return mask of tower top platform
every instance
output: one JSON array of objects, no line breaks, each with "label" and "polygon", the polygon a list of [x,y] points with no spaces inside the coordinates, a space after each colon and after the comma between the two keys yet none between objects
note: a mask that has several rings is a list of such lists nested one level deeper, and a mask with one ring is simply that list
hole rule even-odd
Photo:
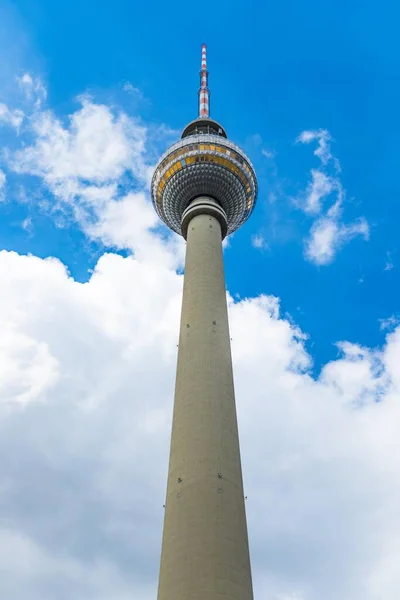
[{"label": "tower top platform", "polygon": [[227,138],[226,130],[218,122],[208,117],[198,117],[198,118],[190,122],[185,128],[182,133],[181,138],[185,138],[191,135],[201,134],[205,134],[218,135]]}]

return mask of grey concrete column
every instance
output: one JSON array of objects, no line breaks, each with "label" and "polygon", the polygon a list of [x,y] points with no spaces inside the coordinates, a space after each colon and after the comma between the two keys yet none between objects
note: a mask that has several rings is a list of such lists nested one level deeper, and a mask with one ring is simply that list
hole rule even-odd
[{"label": "grey concrete column", "polygon": [[187,243],[183,298],[169,469],[158,595],[158,600],[253,600],[253,596],[234,391],[223,263],[221,226],[226,230],[225,214],[216,202],[206,197],[193,202],[183,216],[182,227]]}]

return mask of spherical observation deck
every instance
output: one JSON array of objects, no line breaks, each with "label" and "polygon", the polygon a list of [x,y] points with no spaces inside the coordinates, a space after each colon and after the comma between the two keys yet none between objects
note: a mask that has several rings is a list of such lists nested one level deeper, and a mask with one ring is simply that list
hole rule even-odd
[{"label": "spherical observation deck", "polygon": [[170,147],[158,162],[152,179],[151,188],[152,198],[155,209],[162,221],[178,234],[182,234],[181,223],[183,213],[191,201],[200,196],[208,196],[217,201],[226,213],[227,221],[227,234],[232,233],[244,223],[253,211],[258,191],[255,171],[250,161],[241,149],[226,138],[226,132],[217,122],[209,118],[199,118],[192,122],[184,129],[181,140]]}]

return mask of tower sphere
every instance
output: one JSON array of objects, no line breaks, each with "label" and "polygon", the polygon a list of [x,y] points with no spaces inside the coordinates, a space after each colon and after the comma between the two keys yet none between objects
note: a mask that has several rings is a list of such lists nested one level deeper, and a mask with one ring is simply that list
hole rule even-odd
[{"label": "tower sphere", "polygon": [[227,234],[232,233],[245,222],[253,210],[257,195],[257,182],[253,166],[242,150],[226,138],[226,134],[220,125],[211,119],[198,118],[184,130],[181,140],[170,147],[157,164],[152,180],[151,189],[154,207],[162,221],[177,233],[182,234],[181,223],[183,213],[192,200],[200,196],[208,196],[214,198],[225,211],[227,219]]},{"label": "tower sphere", "polygon": [[161,158],[156,167],[151,184],[152,201],[156,211],[162,221],[174,231],[186,237],[186,231],[182,224],[182,215],[192,201],[199,197],[209,197],[214,199],[222,208],[226,216],[227,226],[223,235],[232,233],[246,221],[254,209],[258,190],[257,181],[254,169],[249,159],[239,147],[229,140],[223,127],[209,116],[208,74],[204,52],[200,77],[199,102],[199,117],[187,125],[182,134],[181,140],[171,146]]}]

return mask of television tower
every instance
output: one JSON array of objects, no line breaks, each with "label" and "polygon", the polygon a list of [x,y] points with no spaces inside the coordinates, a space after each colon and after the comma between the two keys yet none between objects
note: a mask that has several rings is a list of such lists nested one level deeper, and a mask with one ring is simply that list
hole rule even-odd
[{"label": "television tower", "polygon": [[179,141],[170,147],[157,164],[151,183],[152,200],[156,211],[163,222],[187,240],[183,295],[172,431],[158,594],[158,600],[253,600],[252,584],[232,367],[222,249],[223,239],[242,225],[252,213],[257,195],[257,181],[253,166],[241,149],[229,140],[223,127],[209,116],[209,96],[206,48],[203,44],[199,91],[199,117],[186,126]]}]

